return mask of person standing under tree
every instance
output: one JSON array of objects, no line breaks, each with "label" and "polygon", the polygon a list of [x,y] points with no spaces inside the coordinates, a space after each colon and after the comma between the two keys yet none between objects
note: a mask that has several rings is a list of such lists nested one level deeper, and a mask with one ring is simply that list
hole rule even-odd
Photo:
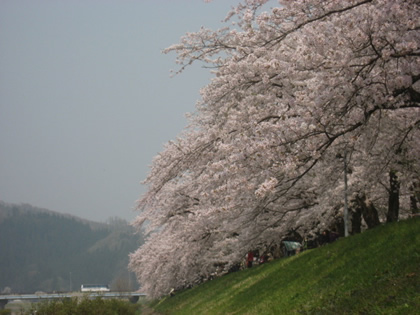
[{"label": "person standing under tree", "polygon": [[252,251],[249,251],[247,255],[247,267],[250,268],[251,268],[253,263],[254,255]]}]

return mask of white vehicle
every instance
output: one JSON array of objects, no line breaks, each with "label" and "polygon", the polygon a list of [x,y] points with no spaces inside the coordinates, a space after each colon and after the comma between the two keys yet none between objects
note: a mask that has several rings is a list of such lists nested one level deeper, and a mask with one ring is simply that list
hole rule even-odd
[{"label": "white vehicle", "polygon": [[88,284],[82,284],[81,287],[81,292],[109,292],[110,290],[108,285],[89,284]]}]

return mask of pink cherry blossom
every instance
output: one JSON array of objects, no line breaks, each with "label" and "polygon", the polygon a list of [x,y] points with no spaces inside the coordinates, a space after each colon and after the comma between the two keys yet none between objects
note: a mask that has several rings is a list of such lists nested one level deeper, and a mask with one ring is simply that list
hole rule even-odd
[{"label": "pink cherry blossom", "polygon": [[351,0],[265,1],[247,0],[228,15],[226,27],[215,31],[203,28],[182,38],[180,43],[167,48],[164,53],[176,52],[180,72],[196,61],[204,62],[215,73],[210,83],[201,90],[201,98],[187,128],[155,158],[145,182],[148,191],[138,202],[139,215],[133,225],[150,233],[146,243],[131,255],[130,266],[137,275],[143,291],[153,297],[163,296],[171,290],[189,287],[225,272],[232,266],[242,261],[248,251],[280,243],[283,237],[292,229],[304,236],[323,230],[342,217],[344,182],[343,156],[348,166],[348,195],[351,200],[361,194],[379,210],[380,219],[385,220],[390,193],[389,175],[391,171],[398,178],[400,217],[409,215],[411,197],[419,198],[420,162],[420,3],[415,0]]}]

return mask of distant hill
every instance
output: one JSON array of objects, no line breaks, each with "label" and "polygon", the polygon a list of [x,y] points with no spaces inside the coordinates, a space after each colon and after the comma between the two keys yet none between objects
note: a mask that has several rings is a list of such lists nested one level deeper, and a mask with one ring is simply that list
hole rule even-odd
[{"label": "distant hill", "polygon": [[0,292],[27,293],[33,293],[39,291],[49,292],[74,291],[80,290],[81,284],[109,284],[113,290],[131,290],[139,288],[134,275],[127,270],[128,260],[128,254],[138,248],[143,241],[141,236],[135,234],[133,228],[122,219],[114,218],[108,224],[94,222],[44,209],[37,208],[26,204],[18,205],[5,203],[0,201]]}]

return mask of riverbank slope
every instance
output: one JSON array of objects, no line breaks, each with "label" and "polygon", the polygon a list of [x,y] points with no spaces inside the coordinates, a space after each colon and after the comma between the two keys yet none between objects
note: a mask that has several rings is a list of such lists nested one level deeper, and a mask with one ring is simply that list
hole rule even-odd
[{"label": "riverbank slope", "polygon": [[151,302],[148,306],[163,314],[416,314],[420,306],[420,219],[418,218],[381,226],[316,249],[306,251],[295,256],[278,260],[249,269],[229,274],[191,289],[179,292],[174,296]]}]

